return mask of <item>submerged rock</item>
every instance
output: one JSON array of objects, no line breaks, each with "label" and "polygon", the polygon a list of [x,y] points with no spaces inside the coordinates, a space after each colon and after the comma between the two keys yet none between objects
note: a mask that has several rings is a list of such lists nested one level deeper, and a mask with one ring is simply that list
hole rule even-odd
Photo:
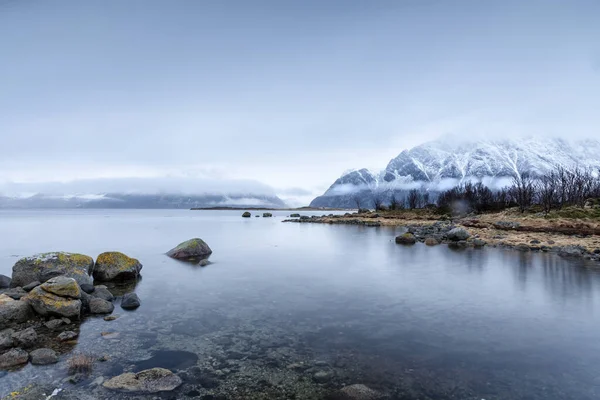
[{"label": "submerged rock", "polygon": [[42,348],[34,350],[30,353],[31,363],[35,365],[46,365],[56,363],[58,362],[58,358],[54,350],[46,348]]},{"label": "submerged rock", "polygon": [[66,297],[62,297],[46,291],[39,285],[23,298],[24,301],[31,305],[35,312],[43,316],[79,317],[81,310],[82,304],[81,300]]},{"label": "submerged rock", "polygon": [[59,277],[52,278],[47,281],[40,286],[43,290],[49,293],[62,297],[66,297],[75,299],[79,299],[81,296],[81,292],[80,288],[75,279],[62,276],[57,276]]},{"label": "submerged rock", "polygon": [[160,368],[152,368],[154,369],[145,370],[136,374],[132,373],[126,373],[112,378],[103,383],[103,387],[113,390],[117,390],[129,392],[154,393],[174,390],[182,384],[182,380],[172,372],[166,369]]},{"label": "submerged rock", "polygon": [[141,302],[137,294],[133,293],[129,293],[125,295],[124,295],[121,302],[121,307],[124,309],[133,309],[138,308],[141,304]]},{"label": "submerged rock", "polygon": [[249,212],[244,212],[242,215],[242,217],[246,218],[250,218],[251,217],[251,213]]},{"label": "submerged rock", "polygon": [[33,316],[33,311],[29,304],[23,301],[13,299],[5,295],[0,295],[0,320],[2,323],[2,328],[10,323],[21,323],[26,321]]},{"label": "submerged rock", "polygon": [[466,229],[460,227],[456,227],[447,232],[446,236],[449,240],[456,241],[461,241],[466,240],[471,236],[467,231]]},{"label": "submerged rock", "polygon": [[99,298],[92,298],[89,302],[89,310],[91,314],[108,314],[112,313],[114,309],[114,305],[109,301]]},{"label": "submerged rock", "polygon": [[126,280],[138,278],[143,265],[136,259],[119,252],[106,252],[98,255],[93,272],[94,279],[100,281]]},{"label": "submerged rock", "polygon": [[415,236],[411,233],[405,233],[401,235],[400,235],[395,238],[395,242],[398,244],[411,245],[416,243],[416,240]]},{"label": "submerged rock", "polygon": [[4,354],[0,355],[0,369],[4,369],[14,367],[19,365],[26,364],[29,360],[29,354],[24,350],[17,348],[10,350]]},{"label": "submerged rock", "polygon": [[180,244],[166,253],[170,257],[175,259],[184,260],[192,260],[206,258],[213,253],[210,248],[202,239],[198,238],[194,238],[184,242]]},{"label": "submerged rock", "polygon": [[2,289],[10,287],[11,282],[11,278],[7,276],[0,274],[0,289]]},{"label": "submerged rock", "polygon": [[54,277],[63,275],[75,279],[79,285],[92,282],[90,275],[94,266],[94,262],[92,258],[88,256],[80,254],[61,252],[50,252],[36,255],[20,259],[13,267],[11,287],[25,286],[35,281],[44,282]]}]

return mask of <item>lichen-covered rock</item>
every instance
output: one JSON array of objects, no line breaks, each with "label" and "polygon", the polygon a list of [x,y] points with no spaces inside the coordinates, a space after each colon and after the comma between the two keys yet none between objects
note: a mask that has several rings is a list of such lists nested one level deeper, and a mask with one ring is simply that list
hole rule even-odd
[{"label": "lichen-covered rock", "polygon": [[59,276],[50,279],[44,283],[40,286],[43,290],[49,293],[62,297],[67,297],[75,299],[79,299],[81,296],[81,292],[80,288],[75,279],[63,276]]},{"label": "lichen-covered rock", "polygon": [[449,240],[456,241],[461,241],[466,240],[471,236],[466,229],[460,227],[456,227],[447,232],[446,236]]},{"label": "lichen-covered rock", "polygon": [[133,309],[138,308],[141,304],[141,302],[137,294],[133,293],[129,293],[124,295],[122,299],[121,306],[124,309]]},{"label": "lichen-covered rock", "polygon": [[13,267],[12,279],[11,284],[12,287],[25,286],[34,281],[44,282],[54,277],[63,275],[75,279],[79,285],[92,282],[90,275],[93,269],[94,263],[93,259],[88,256],[80,254],[60,252],[50,252],[36,255],[20,259]]},{"label": "lichen-covered rock", "polygon": [[20,365],[25,364],[29,361],[29,354],[24,350],[17,348],[10,350],[4,354],[0,355],[0,369],[5,369],[13,367]]},{"label": "lichen-covered rock", "polygon": [[104,382],[103,386],[108,389],[129,392],[150,393],[154,393],[174,390],[182,384],[182,380],[172,372],[166,369],[160,368],[153,368],[151,369],[142,371],[138,373],[126,373],[112,378]]},{"label": "lichen-covered rock", "polygon": [[106,252],[98,255],[93,272],[94,279],[100,281],[126,280],[138,278],[143,265],[136,259],[119,252]]},{"label": "lichen-covered rock", "polygon": [[38,336],[35,330],[31,327],[22,331],[16,332],[12,334],[12,338],[16,346],[26,348],[34,346],[38,340]]},{"label": "lichen-covered rock", "polygon": [[250,218],[251,217],[251,213],[249,212],[244,212],[242,215],[242,217],[246,218]]},{"label": "lichen-covered rock", "polygon": [[58,357],[54,350],[46,348],[41,348],[33,351],[29,354],[31,359],[31,363],[35,365],[46,365],[56,363],[58,362]]},{"label": "lichen-covered rock", "polygon": [[415,236],[411,233],[408,233],[408,232],[398,236],[394,239],[397,244],[410,245],[415,244],[416,240]]},{"label": "lichen-covered rock", "polygon": [[13,299],[9,297],[4,295],[0,295],[0,321],[3,327],[11,323],[20,323],[24,322],[33,317],[33,312],[29,304],[23,301]]},{"label": "lichen-covered rock", "polygon": [[89,302],[89,312],[92,314],[111,314],[114,309],[114,305],[110,302],[100,298],[92,298]]},{"label": "lichen-covered rock", "polygon": [[194,238],[179,244],[179,245],[167,252],[167,254],[169,257],[181,260],[193,260],[205,258],[212,254],[212,250],[210,248],[202,239],[198,238]]},{"label": "lichen-covered rock", "polygon": [[7,276],[0,274],[0,289],[2,289],[10,287],[11,282],[11,278]]},{"label": "lichen-covered rock", "polygon": [[31,305],[35,312],[43,316],[58,316],[70,318],[71,317],[78,318],[81,313],[82,300],[58,296],[52,293],[45,291],[40,285],[31,291],[27,296],[23,297],[23,301],[24,301]]}]

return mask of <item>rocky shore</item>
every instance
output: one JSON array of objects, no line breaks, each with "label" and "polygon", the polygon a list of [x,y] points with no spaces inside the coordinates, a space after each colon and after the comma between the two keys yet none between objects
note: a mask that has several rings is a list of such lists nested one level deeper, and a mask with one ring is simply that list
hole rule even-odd
[{"label": "rocky shore", "polygon": [[393,227],[403,231],[396,239],[396,243],[409,245],[421,242],[430,245],[446,244],[454,248],[463,248],[470,247],[481,248],[485,246],[504,248],[527,252],[553,252],[565,257],[578,257],[600,263],[600,231],[599,224],[595,222],[574,220],[545,220],[541,218],[523,218],[518,215],[505,213],[451,218],[430,213],[392,212],[377,212],[369,211],[339,215],[305,216],[296,214],[283,222],[359,225],[367,227]]}]

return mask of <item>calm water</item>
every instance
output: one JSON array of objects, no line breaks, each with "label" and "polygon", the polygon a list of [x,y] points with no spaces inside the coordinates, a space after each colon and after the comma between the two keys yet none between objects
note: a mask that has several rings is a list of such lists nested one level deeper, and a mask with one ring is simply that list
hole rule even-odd
[{"label": "calm water", "polygon": [[[77,252],[95,256],[104,251],[119,250],[143,262],[142,279],[135,288],[143,303],[134,313],[115,308],[120,318],[111,322],[89,317],[83,324],[76,350],[110,357],[110,361],[99,363],[89,378],[75,385],[64,382],[66,353],[59,364],[48,367],[29,367],[0,376],[0,396],[33,380],[60,386],[82,398],[110,398],[114,395],[91,382],[100,376],[109,377],[127,371],[162,365],[180,373],[186,383],[170,398],[320,398],[345,384],[363,383],[399,399],[600,399],[600,272],[582,261],[568,261],[551,255],[529,254],[493,249],[453,251],[444,246],[398,246],[393,241],[395,230],[386,228],[280,223],[287,212],[274,212],[275,217],[242,219],[239,212],[220,211],[122,210],[69,211],[0,211],[0,272],[9,276],[18,257],[54,250]],[[212,265],[202,268],[169,259],[162,254],[181,241],[200,236],[213,248]],[[315,383],[314,374],[322,370],[329,376]],[[104,338],[100,332],[115,332]]]}]

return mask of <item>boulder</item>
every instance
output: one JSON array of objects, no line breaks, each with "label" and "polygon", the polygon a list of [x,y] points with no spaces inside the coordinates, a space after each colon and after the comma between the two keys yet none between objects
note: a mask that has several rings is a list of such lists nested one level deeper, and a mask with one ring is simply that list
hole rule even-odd
[{"label": "boulder", "polygon": [[48,329],[54,331],[58,330],[63,326],[67,324],[61,319],[57,318],[58,319],[53,319],[43,324],[48,328]]},{"label": "boulder", "polygon": [[23,298],[24,301],[31,305],[35,312],[43,316],[50,316],[73,317],[78,318],[80,314],[82,304],[81,300],[72,298],[62,297],[46,291],[40,286],[38,286],[31,291],[28,295]]},{"label": "boulder", "polygon": [[473,240],[473,243],[474,247],[479,248],[484,247],[487,243],[486,241],[478,238],[477,238]]},{"label": "boulder", "polygon": [[50,279],[44,283],[40,285],[41,289],[51,294],[57,295],[57,296],[75,299],[79,299],[81,296],[81,291],[79,285],[75,279],[63,276],[59,276]]},{"label": "boulder", "polygon": [[338,400],[377,400],[382,398],[382,394],[362,384],[355,384],[353,385],[345,386],[337,392],[332,397],[333,399]]},{"label": "boulder", "polygon": [[141,302],[137,294],[133,293],[128,293],[123,296],[121,303],[121,307],[124,309],[133,309],[138,308],[141,304]]},{"label": "boulder", "polygon": [[246,218],[250,218],[251,217],[251,213],[249,212],[244,212],[242,215],[242,217]]},{"label": "boulder", "polygon": [[129,280],[138,278],[143,265],[136,259],[119,252],[106,252],[98,255],[93,272],[93,276],[95,280],[100,281]]},{"label": "boulder", "polygon": [[92,298],[89,303],[89,312],[92,314],[111,314],[114,309],[114,305],[109,301],[104,300],[100,298]]},{"label": "boulder", "polygon": [[409,233],[408,232],[398,236],[395,238],[395,242],[398,244],[408,245],[412,245],[416,243],[416,239],[414,235],[411,233]]},{"label": "boulder", "polygon": [[95,286],[91,284],[84,284],[80,286],[80,287],[82,291],[88,294],[92,294],[95,290]]},{"label": "boulder", "polygon": [[0,289],[2,289],[10,287],[11,282],[11,278],[10,278],[7,276],[0,274]]},{"label": "boulder", "polygon": [[23,287],[23,290],[27,292],[31,291],[32,289],[42,284],[38,281],[34,281],[28,284]]},{"label": "boulder", "polygon": [[94,292],[90,295],[93,297],[99,298],[107,301],[111,301],[115,299],[114,298],[113,294],[109,291],[107,287],[103,285],[96,285]]},{"label": "boulder", "polygon": [[0,333],[0,351],[3,350],[8,349],[14,346],[14,342],[12,338],[13,333],[14,333],[12,329],[7,329],[1,332]]},{"label": "boulder", "polygon": [[18,301],[4,295],[0,295],[0,319],[3,327],[11,323],[20,323],[24,322],[33,317],[33,312],[29,304],[23,301]]},{"label": "boulder", "polygon": [[0,291],[3,294],[15,300],[19,300],[27,294],[27,292],[20,287],[15,288],[5,289],[4,289]]},{"label": "boulder", "polygon": [[438,240],[436,238],[432,237],[429,237],[425,239],[425,244],[428,246],[434,246],[439,244]]},{"label": "boulder", "polygon": [[292,214],[289,216],[292,218],[299,218],[300,216],[300,214],[296,213]]},{"label": "boulder", "polygon": [[24,350],[17,348],[10,350],[4,354],[0,355],[0,369],[5,369],[13,367],[20,365],[25,364],[29,361],[29,354]]},{"label": "boulder", "polygon": [[272,213],[263,213],[263,217],[265,218],[272,217]]},{"label": "boulder", "polygon": [[446,236],[449,240],[456,241],[461,241],[466,240],[471,236],[466,229],[460,227],[456,227],[447,232]]},{"label": "boulder", "polygon": [[125,373],[107,380],[103,383],[103,387],[108,389],[128,392],[151,393],[156,393],[166,391],[172,391],[181,385],[183,380],[169,370],[162,368],[153,368],[136,373]]},{"label": "boulder", "polygon": [[77,281],[79,285],[93,282],[90,276],[93,269],[94,263],[93,259],[88,256],[80,254],[60,252],[50,252],[36,255],[20,259],[13,267],[11,287],[25,286],[35,281],[44,282],[54,277],[62,275],[73,278]]},{"label": "boulder", "polygon": [[21,331],[12,334],[13,341],[16,346],[25,348],[32,347],[35,345],[38,339],[38,336],[35,330],[31,327]]},{"label": "boulder", "polygon": [[208,245],[200,238],[194,238],[179,244],[179,245],[167,252],[167,255],[172,258],[182,260],[190,260],[206,258],[213,252]]},{"label": "boulder", "polygon": [[33,351],[29,354],[31,359],[31,363],[35,365],[46,365],[56,363],[58,362],[58,357],[54,350],[46,348],[41,348]]}]

